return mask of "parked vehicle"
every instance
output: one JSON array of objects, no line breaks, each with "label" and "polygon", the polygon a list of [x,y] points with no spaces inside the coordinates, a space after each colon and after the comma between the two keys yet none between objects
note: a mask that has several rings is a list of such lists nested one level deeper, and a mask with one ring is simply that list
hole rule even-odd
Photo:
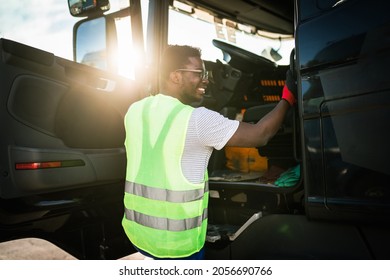
[{"label": "parked vehicle", "polygon": [[[0,175],[0,242],[27,237],[38,237],[50,241],[79,259],[116,259],[136,251],[122,230],[124,180],[126,163],[123,118],[130,104],[158,90],[157,66],[162,49],[168,44],[187,44],[201,47],[210,79],[205,99],[195,106],[205,106],[230,118],[239,118],[247,122],[256,122],[280,101],[286,70],[291,69],[298,81],[298,105],[291,109],[281,129],[267,146],[259,148],[229,148],[214,152],[208,167],[210,182],[209,227],[206,246],[206,259],[386,259],[390,257],[390,185],[390,134],[386,124],[390,117],[390,81],[387,76],[390,54],[388,2],[383,0],[286,0],[274,1],[218,0],[82,1],[68,0],[68,3],[47,5],[45,11],[40,10],[29,0],[24,8],[29,17],[13,18],[11,34],[0,26],[0,79]],[[70,51],[59,54],[47,38],[60,38],[54,30],[60,17],[62,30],[68,25],[68,40],[61,36]],[[28,37],[26,20],[30,20],[35,12],[48,21]],[[0,17],[9,20],[4,12],[12,15],[12,8],[1,13]],[[23,26],[23,32],[17,32],[17,25]]]}]

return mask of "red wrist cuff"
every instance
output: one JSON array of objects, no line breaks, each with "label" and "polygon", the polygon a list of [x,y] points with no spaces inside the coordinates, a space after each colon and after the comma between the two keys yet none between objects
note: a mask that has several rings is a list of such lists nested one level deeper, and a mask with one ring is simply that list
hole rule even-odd
[{"label": "red wrist cuff", "polygon": [[291,92],[286,85],[285,85],[283,89],[282,95],[282,99],[284,99],[291,105],[289,106],[293,106],[296,102],[296,99],[292,93]]}]

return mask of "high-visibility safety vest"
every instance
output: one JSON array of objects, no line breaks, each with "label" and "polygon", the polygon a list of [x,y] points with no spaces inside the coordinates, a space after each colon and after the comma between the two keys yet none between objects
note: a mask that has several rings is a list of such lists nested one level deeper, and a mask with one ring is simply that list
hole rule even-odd
[{"label": "high-visibility safety vest", "polygon": [[124,199],[125,213],[122,222],[123,227],[131,242],[140,249],[158,258],[180,258],[189,256],[199,251],[204,246],[207,227],[208,186],[206,170],[204,182],[197,184],[189,182],[182,173],[181,165],[189,119],[194,108],[183,104],[176,99],[169,96],[159,94],[144,99],[132,105],[129,109],[125,117],[126,138],[125,143],[127,158],[126,182]]}]

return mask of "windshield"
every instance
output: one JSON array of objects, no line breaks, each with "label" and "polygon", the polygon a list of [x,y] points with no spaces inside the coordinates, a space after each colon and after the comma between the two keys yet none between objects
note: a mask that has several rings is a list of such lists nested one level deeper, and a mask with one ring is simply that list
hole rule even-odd
[{"label": "windshield", "polygon": [[221,51],[212,45],[212,40],[217,39],[221,40],[266,58],[280,65],[288,65],[291,51],[294,47],[294,41],[293,37],[279,34],[274,34],[258,31],[252,26],[239,24],[225,19],[216,18],[204,10],[200,10],[177,1],[174,1],[169,13],[168,44],[185,44],[195,46],[202,49],[202,55],[203,59],[213,61],[217,59],[222,60],[223,56]]},{"label": "windshield", "polygon": [[[273,60],[269,51],[275,50],[281,55],[281,59],[274,61],[278,64],[287,65],[294,42],[292,38],[280,39],[274,34],[272,39],[260,35],[248,27],[235,24],[235,28],[231,28],[232,23],[222,19],[217,19],[206,12],[185,5],[177,1],[173,1],[174,5],[170,8],[169,17],[168,44],[184,44],[202,48],[203,59],[213,61],[222,60],[222,52],[212,44],[212,39],[220,39]],[[0,10],[1,23],[0,28],[0,38],[5,38],[53,53],[57,56],[73,60],[73,25],[82,19],[73,17],[69,13],[67,0],[45,0],[44,6],[49,8],[42,8],[42,0],[19,0],[7,2],[7,8]],[[118,74],[132,79],[134,75],[134,58],[138,55],[132,55],[132,45],[130,33],[129,17],[116,22],[118,37],[119,62],[120,62]],[[128,7],[129,0],[110,0],[110,13]],[[142,0],[143,24],[146,31],[148,0]],[[96,53],[85,57],[83,63],[90,64],[100,54]],[[97,63],[95,67],[105,67]],[[189,8],[191,13],[185,11]]]}]

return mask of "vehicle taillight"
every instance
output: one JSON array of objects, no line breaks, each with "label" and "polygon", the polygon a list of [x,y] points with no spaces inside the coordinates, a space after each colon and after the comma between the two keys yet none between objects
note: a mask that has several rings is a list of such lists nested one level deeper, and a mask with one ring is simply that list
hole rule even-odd
[{"label": "vehicle taillight", "polygon": [[15,165],[15,169],[18,170],[28,170],[47,169],[54,168],[69,167],[84,166],[85,162],[82,160],[66,160],[64,161],[57,161],[37,162],[30,162],[16,163]]}]

